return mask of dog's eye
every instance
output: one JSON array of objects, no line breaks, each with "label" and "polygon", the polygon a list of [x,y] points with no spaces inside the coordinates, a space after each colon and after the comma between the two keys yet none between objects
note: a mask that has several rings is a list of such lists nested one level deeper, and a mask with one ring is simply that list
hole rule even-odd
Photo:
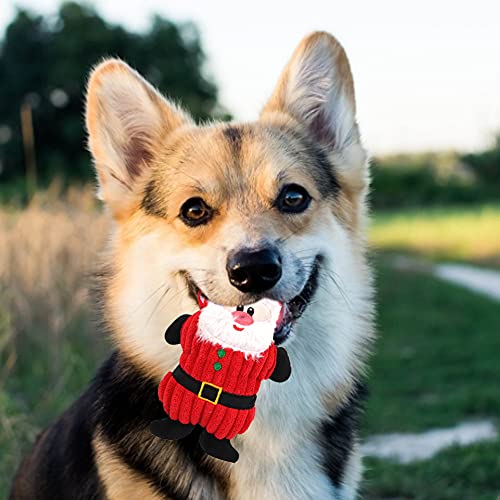
[{"label": "dog's eye", "polygon": [[280,211],[288,213],[300,213],[307,209],[311,201],[311,197],[304,187],[296,184],[291,184],[284,186],[277,198],[275,204]]},{"label": "dog's eye", "polygon": [[244,306],[242,305],[238,305],[236,309],[238,311],[244,311]]},{"label": "dog's eye", "polygon": [[187,200],[182,206],[180,212],[180,217],[183,221],[185,223],[190,226],[195,226],[199,225],[204,224],[212,217],[213,213],[212,209],[199,197],[195,197]]},{"label": "dog's eye", "polygon": [[255,312],[253,307],[249,307],[247,310],[247,313],[251,316],[255,315],[254,314],[254,312]]}]

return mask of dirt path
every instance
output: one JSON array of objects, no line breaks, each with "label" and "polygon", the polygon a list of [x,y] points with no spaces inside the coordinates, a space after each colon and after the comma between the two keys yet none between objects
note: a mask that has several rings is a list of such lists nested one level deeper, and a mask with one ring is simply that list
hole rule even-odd
[{"label": "dirt path", "polygon": [[452,282],[479,293],[483,294],[500,301],[500,272],[495,270],[479,268],[471,266],[459,264],[440,264],[433,267],[433,274],[442,279]]},{"label": "dirt path", "polygon": [[500,271],[486,268],[481,268],[466,264],[452,263],[433,264],[428,261],[404,255],[397,255],[392,260],[392,266],[397,269],[406,270],[432,274],[441,279],[457,284],[475,292],[480,293],[496,300],[500,301]]},{"label": "dirt path", "polygon": [[442,450],[453,445],[464,446],[483,441],[491,441],[497,438],[498,434],[493,423],[487,420],[483,421],[462,423],[452,428],[434,429],[421,433],[398,433],[367,437],[361,448],[364,455],[387,459],[391,459],[404,464],[416,461],[429,459]]}]

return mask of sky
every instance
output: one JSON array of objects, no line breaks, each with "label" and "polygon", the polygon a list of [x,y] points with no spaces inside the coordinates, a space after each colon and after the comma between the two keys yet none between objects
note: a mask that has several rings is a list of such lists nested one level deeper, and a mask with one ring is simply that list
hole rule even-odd
[{"label": "sky", "polygon": [[[239,121],[254,119],[270,94],[283,67],[301,38],[311,31],[326,30],[336,36],[343,45],[350,60],[355,82],[359,122],[365,143],[374,154],[453,149],[464,151],[482,149],[490,144],[496,131],[500,131],[500,2],[496,0],[421,0],[417,2],[398,0],[321,0],[284,1],[256,0],[249,2],[221,0],[101,0],[96,4],[98,12],[111,22],[118,22],[137,30],[145,29],[154,12],[176,21],[192,20],[198,25],[208,60],[207,69],[220,88],[220,100]],[[0,31],[4,29],[19,5],[41,13],[53,13],[58,7],[58,0],[1,0]]]}]

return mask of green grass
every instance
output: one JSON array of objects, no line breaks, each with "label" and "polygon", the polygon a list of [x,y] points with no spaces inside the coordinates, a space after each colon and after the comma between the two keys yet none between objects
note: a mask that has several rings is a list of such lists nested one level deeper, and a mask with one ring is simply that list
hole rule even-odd
[{"label": "green grass", "polygon": [[370,238],[373,245],[379,249],[392,252],[417,254],[433,260],[447,260],[473,262],[481,265],[500,266],[500,205],[493,205],[489,204],[476,206],[403,210],[392,212],[382,212],[375,214],[370,233]]},{"label": "green grass", "polygon": [[[46,344],[49,338],[55,340],[43,331],[37,332],[39,338],[25,344],[20,348],[14,349],[12,340],[13,334],[4,311],[0,310],[0,355],[0,498],[7,498],[13,474],[24,454],[29,450],[38,432],[64,410],[79,394],[89,382],[106,350],[104,342],[94,336],[90,342],[87,334],[89,329],[88,318],[83,314],[75,317],[71,324],[66,328],[55,346]],[[13,358],[16,362],[10,366]]]},{"label": "green grass", "polygon": [[[499,366],[500,344],[500,307],[498,303],[436,279],[428,275],[405,271],[398,271],[382,266],[379,270],[378,286],[379,294],[379,336],[370,379],[371,393],[365,418],[364,435],[394,432],[418,432],[437,427],[453,426],[462,421],[486,418],[498,419],[500,415],[500,371]],[[496,442],[446,450],[430,460],[403,466],[391,462],[372,459],[367,460],[366,498],[443,499],[500,499],[500,439]]]},{"label": "green grass", "polygon": [[500,500],[500,440],[492,443],[480,443],[466,447],[453,447],[443,451],[430,460],[417,462],[403,466],[386,461],[370,459],[365,460],[366,471],[365,476],[364,497],[371,500],[378,499],[458,500]]}]

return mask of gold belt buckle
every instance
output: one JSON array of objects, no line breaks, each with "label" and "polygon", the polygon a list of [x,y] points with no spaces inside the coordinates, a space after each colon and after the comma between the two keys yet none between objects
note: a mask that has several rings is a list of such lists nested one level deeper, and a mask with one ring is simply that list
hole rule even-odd
[{"label": "gold belt buckle", "polygon": [[[201,385],[200,389],[198,393],[198,397],[203,400],[209,402],[214,405],[217,405],[222,392],[222,387],[220,387],[214,384],[207,382],[203,381]],[[213,401],[202,396],[203,390],[205,386],[209,386],[212,387],[218,391],[217,395],[215,400]]]}]

